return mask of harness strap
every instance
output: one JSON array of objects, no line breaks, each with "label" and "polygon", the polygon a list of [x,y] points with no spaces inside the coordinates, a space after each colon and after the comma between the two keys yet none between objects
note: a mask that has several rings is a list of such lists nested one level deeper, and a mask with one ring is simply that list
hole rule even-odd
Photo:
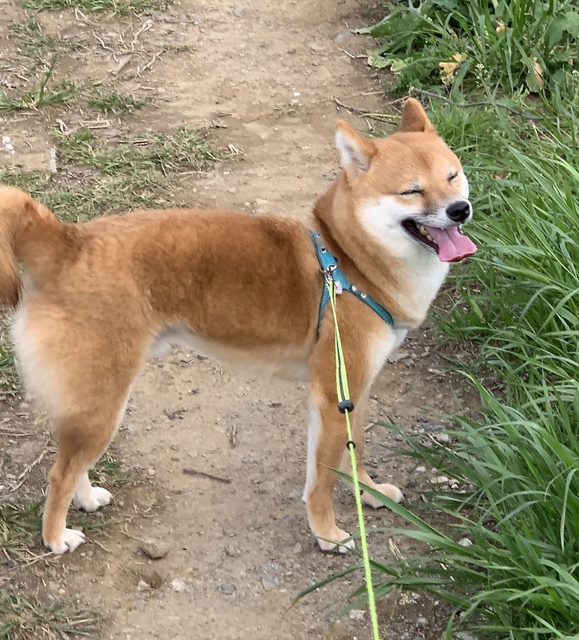
[{"label": "harness strap", "polygon": [[[317,231],[312,231],[312,236],[320,266],[325,278],[331,275],[336,287],[336,293],[340,294],[344,291],[348,291],[354,295],[372,309],[383,321],[391,326],[395,325],[392,317],[388,310],[378,303],[369,295],[360,290],[357,286],[350,283],[343,271],[339,268],[337,259],[330,253],[323,243],[321,236]],[[324,285],[322,296],[320,303],[318,322],[318,334],[325,308],[330,300],[330,295],[327,286]]]}]

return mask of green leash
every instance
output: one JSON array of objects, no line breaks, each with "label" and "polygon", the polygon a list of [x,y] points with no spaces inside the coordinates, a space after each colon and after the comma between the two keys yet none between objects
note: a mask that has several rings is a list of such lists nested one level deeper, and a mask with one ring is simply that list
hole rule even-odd
[{"label": "green leash", "polygon": [[365,573],[369,607],[373,630],[374,640],[380,640],[374,592],[371,571],[363,514],[355,451],[355,444],[352,433],[349,414],[355,408],[350,398],[345,363],[337,319],[336,288],[332,269],[325,269],[325,281],[329,294],[334,321],[336,372],[336,382],[338,397],[338,410],[345,415],[348,439],[347,446],[350,452],[353,480],[356,502],[362,549],[363,562]]}]

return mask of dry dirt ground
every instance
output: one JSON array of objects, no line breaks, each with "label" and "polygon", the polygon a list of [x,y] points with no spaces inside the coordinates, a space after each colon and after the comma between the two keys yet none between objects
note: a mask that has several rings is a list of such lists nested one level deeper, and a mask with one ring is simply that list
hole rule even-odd
[{"label": "dry dirt ground", "polygon": [[[174,351],[167,360],[150,362],[137,384],[114,446],[131,481],[118,490],[103,515],[112,521],[103,533],[89,533],[88,542],[71,556],[41,559],[32,565],[6,563],[0,569],[0,588],[26,587],[41,598],[64,597],[85,602],[104,613],[107,621],[97,636],[105,639],[237,639],[370,638],[367,614],[359,611],[328,630],[342,599],[362,578],[329,586],[291,606],[294,596],[309,584],[348,566],[352,558],[320,554],[308,530],[301,494],[305,476],[307,405],[303,384],[257,378],[192,353]],[[70,9],[37,15],[47,32],[64,37],[80,37],[84,45],[61,55],[55,77],[96,78],[106,86],[150,101],[131,115],[101,117],[81,107],[50,107],[13,114],[0,112],[0,134],[9,137],[16,153],[0,153],[1,165],[46,170],[52,144],[49,126],[93,126],[93,132],[109,138],[147,129],[162,131],[171,126],[212,127],[211,136],[221,147],[231,145],[242,154],[204,173],[181,177],[172,191],[176,203],[304,217],[338,168],[332,140],[336,116],[344,117],[364,131],[380,125],[338,105],[337,101],[371,113],[389,109],[361,54],[372,44],[348,30],[368,21],[356,0],[246,0],[238,4],[213,0],[181,0],[146,17],[101,16]],[[430,412],[462,410],[465,404],[456,375],[445,371],[436,351],[437,336],[428,325],[408,338],[399,360],[384,369],[373,392],[367,435],[369,467],[383,480],[398,483],[414,506],[420,503],[418,491],[429,475],[416,470],[412,462],[383,447],[400,445],[400,437],[371,421],[392,420],[408,429],[427,430],[440,423]],[[10,490],[23,478],[19,493],[38,492],[53,454],[52,450],[26,473],[45,448],[46,426],[22,396],[4,408],[2,499],[14,498]],[[381,637],[385,640],[437,639],[445,616],[444,606],[415,593],[380,602]],[[383,532],[371,536],[371,552],[382,561],[413,550],[406,539]],[[9,0],[1,0],[0,55],[16,45],[7,25],[33,14]],[[346,487],[338,487],[336,504],[340,525],[352,532],[356,527],[354,502]],[[165,558],[150,561],[139,548],[141,539],[154,538],[170,547]],[[369,527],[404,526],[389,511],[366,512]],[[0,73],[5,86],[31,79],[6,67]],[[37,535],[32,554],[43,553]]]}]

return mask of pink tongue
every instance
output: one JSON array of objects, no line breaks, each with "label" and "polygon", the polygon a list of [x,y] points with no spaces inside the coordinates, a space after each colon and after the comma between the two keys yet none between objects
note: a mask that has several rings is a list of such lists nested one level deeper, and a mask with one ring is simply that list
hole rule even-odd
[{"label": "pink tongue", "polygon": [[466,236],[459,231],[457,227],[450,227],[443,229],[432,227],[424,226],[439,247],[438,254],[439,260],[443,262],[456,262],[474,254],[477,248],[473,242]]}]

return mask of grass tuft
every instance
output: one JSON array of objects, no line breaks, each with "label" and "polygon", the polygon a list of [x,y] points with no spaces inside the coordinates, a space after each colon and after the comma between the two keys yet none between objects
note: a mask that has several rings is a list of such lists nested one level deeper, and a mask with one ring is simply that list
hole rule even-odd
[{"label": "grass tuft", "polygon": [[73,82],[66,80],[56,84],[48,86],[53,74],[56,61],[56,56],[54,56],[47,71],[38,86],[29,90],[20,95],[14,96],[3,91],[0,94],[0,110],[9,111],[32,110],[36,110],[44,106],[51,106],[60,104],[68,104],[73,101],[80,91]]},{"label": "grass tuft", "polygon": [[78,607],[78,603],[69,603],[48,598],[44,599],[27,597],[15,589],[0,591],[0,638],[8,640],[35,640],[39,638],[63,638],[71,635],[78,636],[88,635],[99,630],[104,619],[100,614],[93,610]]},{"label": "grass tuft", "polygon": [[123,172],[127,174],[138,174],[144,171],[160,171],[163,175],[182,169],[204,170],[216,161],[225,157],[207,141],[205,132],[181,127],[165,133],[149,132],[131,135],[116,144],[106,142],[86,130],[68,136],[54,132],[60,143],[60,158],[63,163],[94,169],[107,176]]},{"label": "grass tuft", "polygon": [[[20,499],[16,497],[0,501],[0,551],[4,557],[15,561],[31,559],[40,542],[39,536],[42,525],[42,512],[44,500]],[[130,478],[128,472],[122,470],[120,461],[113,457],[110,453],[106,453],[97,463],[90,473],[91,482],[106,488],[121,487],[127,484]],[[107,527],[110,521],[100,512],[87,514],[73,509],[69,514],[69,524],[74,528],[78,528],[84,531],[103,532]]]},{"label": "grass tuft", "polygon": [[22,56],[32,61],[33,67],[45,64],[47,56],[54,54],[58,50],[67,49],[65,50],[75,49],[80,46],[80,42],[75,38],[70,38],[66,39],[46,33],[40,21],[35,17],[30,17],[24,22],[13,22],[9,27],[10,34],[16,38],[18,42],[17,52]]},{"label": "grass tuft", "polygon": [[106,114],[111,113],[116,114],[125,113],[129,114],[141,108],[147,104],[147,100],[139,99],[129,95],[121,93],[114,91],[94,91],[87,98],[87,104],[92,107],[99,109]]},{"label": "grass tuft", "polygon": [[64,221],[72,222],[85,221],[99,215],[122,212],[139,208],[152,208],[166,206],[169,181],[183,171],[199,171],[209,168],[213,163],[227,157],[226,153],[214,147],[207,139],[204,131],[179,128],[162,134],[147,132],[130,136],[115,143],[106,142],[85,130],[68,136],[54,132],[58,143],[57,162],[61,169],[55,176],[38,171],[22,172],[11,169],[0,171],[0,182],[21,188],[40,200]]},{"label": "grass tuft", "polygon": [[111,13],[117,15],[127,15],[131,14],[146,15],[150,15],[156,11],[164,10],[171,5],[171,0],[24,0],[23,5],[25,8],[32,9],[36,11],[59,11],[73,7],[77,7],[84,12],[93,13]]}]

